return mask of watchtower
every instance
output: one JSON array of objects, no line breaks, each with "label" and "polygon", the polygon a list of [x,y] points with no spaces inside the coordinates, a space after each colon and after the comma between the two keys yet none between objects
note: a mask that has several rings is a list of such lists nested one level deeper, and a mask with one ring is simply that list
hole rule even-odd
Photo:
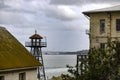
[{"label": "watchtower", "polygon": [[38,80],[43,79],[41,80],[46,80],[45,71],[43,59],[42,52],[41,48],[44,47],[46,47],[47,46],[46,39],[45,42],[42,42],[43,37],[38,34],[37,35],[37,31],[35,31],[35,35],[34,33],[31,37],[29,37],[31,41],[30,42],[26,42],[25,45],[26,47],[30,47],[31,48],[30,52],[31,52],[33,56],[35,56],[36,59],[40,61],[43,66],[39,67],[38,66],[37,75]]}]

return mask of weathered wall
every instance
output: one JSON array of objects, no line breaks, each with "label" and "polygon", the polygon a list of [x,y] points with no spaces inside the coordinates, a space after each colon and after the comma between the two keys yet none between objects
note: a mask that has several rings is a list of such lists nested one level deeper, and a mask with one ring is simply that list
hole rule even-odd
[{"label": "weathered wall", "polygon": [[5,78],[5,80],[19,80],[19,73],[25,72],[26,74],[26,80],[37,80],[37,70],[23,70],[21,71],[15,71],[14,73],[14,71],[2,74],[0,74],[0,76],[4,76]]},{"label": "weathered wall", "polygon": [[[116,19],[120,19],[120,12],[109,13],[103,12],[105,13],[96,13],[90,14],[90,48],[97,47],[99,47],[100,43],[106,43],[107,41],[107,37],[111,37],[113,41],[114,40],[117,38],[119,39],[120,37],[120,31],[116,31]],[[100,30],[100,19],[105,19],[105,33],[101,33]]]}]

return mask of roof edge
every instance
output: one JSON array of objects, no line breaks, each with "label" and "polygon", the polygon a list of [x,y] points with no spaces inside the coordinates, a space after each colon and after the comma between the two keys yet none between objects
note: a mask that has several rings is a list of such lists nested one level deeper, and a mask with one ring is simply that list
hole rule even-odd
[{"label": "roof edge", "polygon": [[85,11],[82,12],[83,14],[89,16],[89,14],[98,13],[107,13],[116,12],[120,12],[120,5],[116,5],[116,6],[107,7],[98,9],[96,9]]},{"label": "roof edge", "polygon": [[8,72],[12,71],[25,70],[34,69],[38,67],[39,66],[35,66],[33,67],[29,67],[21,68],[9,69],[0,70],[0,74],[2,72]]},{"label": "roof edge", "polygon": [[89,16],[89,14],[102,13],[109,13],[116,12],[120,12],[119,10],[115,10],[117,11],[97,11],[93,12],[85,11],[87,12],[82,12],[82,14]]},{"label": "roof edge", "polygon": [[5,29],[6,31],[6,28],[2,26],[0,26],[0,29]]}]

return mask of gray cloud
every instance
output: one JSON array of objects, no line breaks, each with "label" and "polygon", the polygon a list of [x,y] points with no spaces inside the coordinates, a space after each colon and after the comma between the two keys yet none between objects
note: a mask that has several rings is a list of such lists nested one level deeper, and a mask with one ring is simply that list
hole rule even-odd
[{"label": "gray cloud", "polygon": [[72,5],[81,4],[85,1],[84,0],[80,1],[82,0],[51,0],[50,3],[50,4],[54,4],[58,5],[56,4],[63,5]]},{"label": "gray cloud", "polygon": [[110,4],[119,3],[120,1],[120,0],[51,0],[50,3],[50,4],[61,5],[80,5],[89,4],[93,3],[91,4],[98,3],[102,3],[106,4],[104,3]]},{"label": "gray cloud", "polygon": [[[36,10],[35,8],[32,7],[34,6],[30,7],[31,4],[32,6],[32,3],[29,3],[24,0],[19,0],[21,1],[17,0],[15,1],[13,0],[1,0],[0,3],[0,9],[1,7],[0,11],[12,12],[15,13],[13,12],[17,13],[15,12],[22,13],[30,13],[28,14],[36,12]],[[27,3],[29,4],[24,4]],[[33,10],[34,8],[35,10]]]},{"label": "gray cloud", "polygon": [[[47,4],[49,3],[44,1],[44,0],[41,2],[38,1],[40,0],[33,1],[35,0],[15,0],[17,1],[11,0],[12,1],[8,0],[2,0],[1,3],[3,6],[2,8],[1,6],[0,12],[1,16],[0,14],[1,19],[0,20],[0,24],[8,24],[19,25],[23,24],[21,25],[25,25],[28,24],[26,25],[33,23],[31,24],[37,25],[48,26],[45,22],[46,20],[51,18],[51,20],[54,19],[64,21],[71,21],[77,19],[78,19],[78,15],[75,11],[70,8],[66,6],[54,6]],[[41,20],[41,19],[45,21],[44,22],[42,21]],[[45,15],[44,17],[42,16]],[[9,7],[6,7],[7,6]]]},{"label": "gray cloud", "polygon": [[5,0],[0,0],[0,9],[6,8],[10,7],[9,6],[5,4]]},{"label": "gray cloud", "polygon": [[[17,1],[11,0],[1,0],[0,3],[0,24],[5,24],[9,25],[7,24],[12,25],[18,25],[16,26],[22,25],[22,26],[30,24],[29,25],[32,23],[32,24],[36,24],[35,21],[36,23],[35,19],[36,20],[35,18],[38,10],[37,11],[36,6],[32,5],[35,3],[30,2],[28,3],[27,1],[23,0],[15,0]],[[37,17],[38,19],[38,16]]]},{"label": "gray cloud", "polygon": [[24,24],[26,19],[25,18],[22,14],[17,14],[19,13],[15,14],[17,13],[5,12],[0,12],[0,24],[9,24],[13,25],[18,24]]},{"label": "gray cloud", "polygon": [[66,6],[50,6],[43,11],[45,11],[45,15],[48,17],[58,19],[58,20],[69,21],[74,20],[78,18],[78,14],[74,11],[68,7]]},{"label": "gray cloud", "polygon": [[[41,0],[41,2],[38,0],[1,0],[0,5],[1,3],[4,7],[2,7],[1,7],[0,11],[0,15],[1,19],[0,20],[0,24],[5,24],[18,25],[22,25],[20,24],[28,26],[31,25],[40,25],[41,27],[47,27],[48,30],[48,26],[52,26],[50,28],[54,26],[58,26],[58,24],[58,22],[60,26],[71,26],[70,29],[71,31],[72,27],[77,26],[72,24],[77,24],[79,25],[81,23],[82,24],[80,18],[84,19],[83,18],[82,16],[81,18],[80,10],[78,11],[74,10],[76,9],[80,9],[82,8],[78,6],[78,7],[69,6],[63,5],[50,5],[48,1]],[[61,2],[67,3],[71,3],[69,4],[73,3],[75,4],[80,2],[81,4],[86,2],[86,0],[83,1],[79,0],[68,0],[70,1],[66,0],[51,0],[51,3],[63,3]],[[81,22],[79,22],[75,23],[76,20],[80,21]],[[6,7],[4,6],[8,6],[10,7]],[[56,28],[60,29],[58,27]],[[67,27],[68,29],[70,28],[68,27]],[[64,23],[67,22],[69,23]],[[57,24],[55,24],[56,22]],[[43,28],[45,29],[47,28]],[[49,23],[50,22],[52,23]],[[77,30],[77,27],[76,28]]]}]

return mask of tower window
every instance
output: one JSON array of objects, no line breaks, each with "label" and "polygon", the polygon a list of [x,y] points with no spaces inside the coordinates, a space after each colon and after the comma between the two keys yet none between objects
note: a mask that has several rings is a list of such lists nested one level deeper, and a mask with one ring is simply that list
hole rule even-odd
[{"label": "tower window", "polygon": [[101,33],[105,32],[105,19],[100,19],[100,31]]},{"label": "tower window", "polygon": [[5,76],[0,76],[0,80],[5,80],[4,77]]},{"label": "tower window", "polygon": [[19,80],[26,80],[26,74],[24,73],[19,73]]},{"label": "tower window", "polygon": [[120,19],[116,19],[116,31],[120,31]]}]

